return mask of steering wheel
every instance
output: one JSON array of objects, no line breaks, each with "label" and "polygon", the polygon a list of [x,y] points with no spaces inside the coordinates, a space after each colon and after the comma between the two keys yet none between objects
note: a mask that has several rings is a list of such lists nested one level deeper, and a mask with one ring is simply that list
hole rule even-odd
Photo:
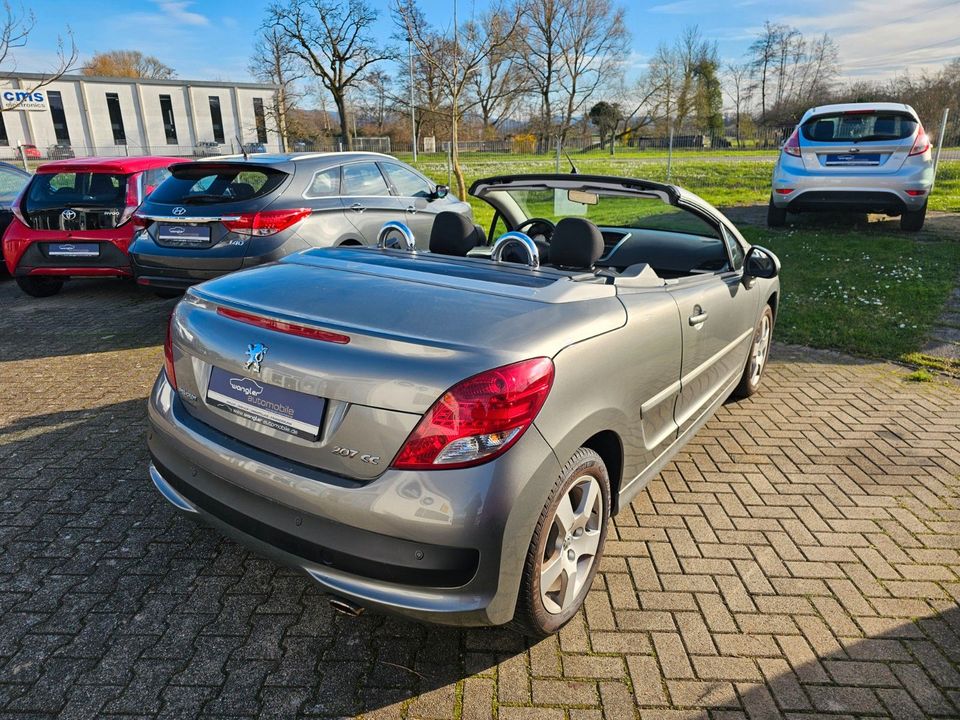
[{"label": "steering wheel", "polygon": [[[535,217],[526,220],[518,224],[514,230],[518,232],[523,232],[535,241],[541,241],[545,243],[549,243],[555,228],[555,224],[547,218]],[[524,229],[529,227],[529,231]]]}]

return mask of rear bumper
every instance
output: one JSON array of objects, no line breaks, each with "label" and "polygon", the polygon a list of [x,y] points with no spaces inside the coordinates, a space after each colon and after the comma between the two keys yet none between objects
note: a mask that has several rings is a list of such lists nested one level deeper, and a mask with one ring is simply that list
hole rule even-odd
[{"label": "rear bumper", "polygon": [[191,417],[161,372],[149,401],[151,476],[158,489],[178,510],[204,519],[238,541],[285,564],[303,570],[328,592],[367,607],[430,622],[458,625],[485,625],[506,623],[513,617],[523,565],[533,528],[560,469],[553,452],[534,427],[503,457],[476,468],[427,472],[385,471],[377,480],[361,483],[300,465],[240,443]]},{"label": "rear bumper", "polygon": [[[125,229],[118,228],[119,236],[105,237],[104,231],[70,234],[47,231],[33,231],[14,220],[3,237],[3,255],[11,274],[15,276],[38,275],[50,275],[64,277],[101,277],[106,276],[129,277],[132,273],[127,252],[130,238],[123,235]],[[49,243],[68,243],[93,244],[98,245],[99,253],[96,257],[76,257],[52,256],[48,254]]]},{"label": "rear bumper", "polygon": [[233,272],[275,261],[293,252],[304,249],[305,245],[301,240],[289,234],[282,233],[275,236],[247,241],[237,245],[222,243],[209,248],[198,249],[160,246],[148,236],[140,235],[129,248],[130,266],[139,284],[153,288],[182,290],[192,285]]},{"label": "rear bumper", "polygon": [[[772,201],[775,207],[784,208],[791,212],[836,210],[843,211],[875,212],[898,215],[907,210],[919,210],[926,202],[933,184],[932,164],[922,163],[906,164],[896,173],[867,173],[859,174],[850,172],[822,173],[807,170],[800,161],[781,155],[774,171],[772,186]],[[791,189],[787,195],[777,191]]]}]

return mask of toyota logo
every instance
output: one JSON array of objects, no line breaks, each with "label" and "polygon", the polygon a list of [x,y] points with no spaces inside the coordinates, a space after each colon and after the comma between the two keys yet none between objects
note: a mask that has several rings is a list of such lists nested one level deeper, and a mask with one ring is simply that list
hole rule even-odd
[{"label": "toyota logo", "polygon": [[62,217],[66,220],[71,221],[77,217],[77,213],[71,209],[67,209],[62,212]]},{"label": "toyota logo", "polygon": [[185,207],[180,206],[173,208],[172,213],[176,216],[183,216],[187,212]]}]

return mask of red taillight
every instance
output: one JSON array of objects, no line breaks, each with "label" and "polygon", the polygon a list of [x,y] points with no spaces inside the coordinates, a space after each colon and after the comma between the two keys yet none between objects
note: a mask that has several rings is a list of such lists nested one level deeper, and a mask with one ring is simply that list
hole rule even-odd
[{"label": "red taillight", "polygon": [[131,220],[133,226],[138,229],[143,229],[147,227],[150,221],[146,218],[139,214],[135,213]]},{"label": "red taillight", "polygon": [[131,219],[142,201],[140,182],[141,173],[135,173],[128,176],[126,184],[125,205],[124,209],[118,219],[117,226],[122,225]]},{"label": "red taillight", "polygon": [[912,148],[908,156],[922,155],[931,149],[931,143],[929,137],[923,128],[921,124],[918,123],[918,128],[916,138]]},{"label": "red taillight", "polygon": [[32,183],[28,182],[21,190],[12,204],[11,209],[13,214],[24,226],[29,227],[30,226],[23,212],[23,203],[29,188]]},{"label": "red taillight", "polygon": [[785,195],[787,195],[793,192],[795,190],[792,188],[779,188],[774,191],[778,194]]},{"label": "red taillight", "polygon": [[925,190],[919,189],[921,190],[906,190],[907,195],[914,197],[922,196],[926,194]]},{"label": "red taillight", "polygon": [[269,330],[337,344],[347,344],[351,341],[349,336],[331,332],[312,327],[261,316],[228,308],[218,307],[217,313],[225,317]]},{"label": "red taillight", "polygon": [[164,367],[167,380],[176,391],[177,385],[174,362],[172,336],[173,314],[171,314],[168,325],[164,347]]},{"label": "red taillight", "polygon": [[308,208],[293,208],[295,209],[272,210],[241,214],[236,220],[223,220],[223,225],[231,232],[243,235],[258,236],[270,236],[287,229],[311,214],[312,210]]},{"label": "red taillight", "polygon": [[789,137],[783,147],[783,152],[789,155],[797,157],[801,156],[799,141],[799,125]]},{"label": "red taillight", "polygon": [[549,358],[541,357],[516,363],[480,373],[457,384],[444,393],[430,408],[407,439],[391,466],[397,469],[449,469],[473,466],[497,457],[514,444],[532,423],[545,402],[554,378],[554,365]]}]

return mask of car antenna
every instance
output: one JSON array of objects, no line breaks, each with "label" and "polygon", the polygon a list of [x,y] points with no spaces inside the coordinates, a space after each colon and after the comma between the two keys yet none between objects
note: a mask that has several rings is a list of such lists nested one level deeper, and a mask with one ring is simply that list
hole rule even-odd
[{"label": "car antenna", "polygon": [[569,153],[564,149],[564,154],[566,158],[570,164],[571,168],[571,174],[579,174],[579,170],[570,157]]},{"label": "car antenna", "polygon": [[248,155],[246,149],[243,145],[239,136],[240,135],[235,135],[235,139],[237,140],[239,146],[245,162],[249,160]]}]

